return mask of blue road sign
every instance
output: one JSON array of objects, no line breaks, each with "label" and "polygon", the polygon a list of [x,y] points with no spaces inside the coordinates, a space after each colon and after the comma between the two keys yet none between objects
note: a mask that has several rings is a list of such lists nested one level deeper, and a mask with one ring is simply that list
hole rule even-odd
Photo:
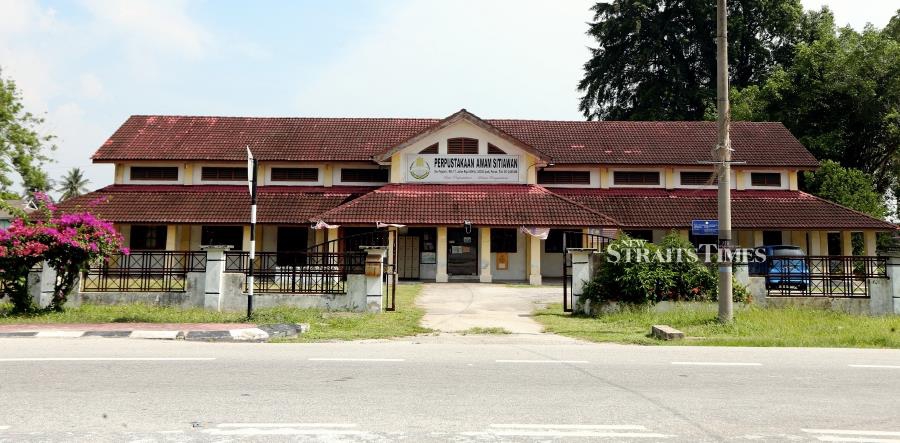
[{"label": "blue road sign", "polygon": [[718,231],[719,225],[718,220],[692,220],[692,235],[699,236],[718,235]]}]

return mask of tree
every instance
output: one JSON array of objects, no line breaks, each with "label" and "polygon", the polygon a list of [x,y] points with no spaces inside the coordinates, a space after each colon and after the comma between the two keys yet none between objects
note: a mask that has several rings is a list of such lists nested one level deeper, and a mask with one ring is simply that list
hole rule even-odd
[{"label": "tree", "polygon": [[[592,56],[584,66],[584,76],[577,87],[583,92],[579,108],[588,119],[639,120],[697,120],[703,118],[706,110],[715,101],[715,2],[696,0],[614,0],[609,3],[600,2],[593,6],[594,22],[590,23],[588,34],[596,39],[598,46],[592,49]],[[734,0],[729,3],[729,56],[731,84],[738,88],[763,83],[774,67],[790,64],[794,46],[799,42],[818,35],[820,16],[804,15],[800,0]]]},{"label": "tree", "polygon": [[804,173],[805,186],[810,193],[825,199],[878,218],[884,218],[888,212],[882,196],[875,189],[873,177],[857,169],[843,167],[839,164],[830,160],[824,160],[817,171]]},{"label": "tree", "polygon": [[[777,69],[762,85],[746,87],[734,92],[734,119],[781,121],[817,158],[837,161],[844,167],[859,169],[873,176],[879,193],[896,186],[900,174],[900,43],[886,30],[880,31],[869,26],[861,33],[849,28],[835,29],[832,22],[831,30],[812,43],[802,43],[797,46],[794,60],[789,67]],[[900,27],[900,15],[893,17],[891,23]]]},{"label": "tree", "polygon": [[62,193],[60,199],[63,200],[79,196],[86,192],[86,186],[90,181],[84,177],[83,172],[77,167],[69,170],[67,174],[63,178],[61,184],[57,190]]},{"label": "tree", "polygon": [[53,136],[40,134],[37,129],[45,120],[25,110],[20,93],[13,80],[3,78],[0,70],[0,194],[6,197],[15,196],[10,187],[15,183],[10,174],[17,173],[21,180],[20,184],[26,193],[45,192],[50,188],[50,182],[46,173],[42,167],[49,159],[44,152],[56,149],[52,144]]}]

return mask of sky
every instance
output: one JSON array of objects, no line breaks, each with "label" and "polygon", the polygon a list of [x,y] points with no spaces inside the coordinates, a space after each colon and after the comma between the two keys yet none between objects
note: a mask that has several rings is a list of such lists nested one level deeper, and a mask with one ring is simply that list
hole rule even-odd
[{"label": "sky", "polygon": [[[113,182],[112,166],[91,164],[90,156],[129,116],[135,114],[384,117],[443,117],[463,108],[485,118],[579,119],[577,83],[591,43],[585,32],[593,0],[390,0],[302,1],[270,0],[251,2],[232,0],[0,0],[0,68],[4,77],[15,79],[28,110],[47,119],[41,130],[57,136],[54,161],[46,167],[54,180],[73,167],[83,168],[93,190]],[[868,22],[882,28],[900,6],[896,0],[801,0],[809,10],[829,5],[839,22],[860,29]]]}]

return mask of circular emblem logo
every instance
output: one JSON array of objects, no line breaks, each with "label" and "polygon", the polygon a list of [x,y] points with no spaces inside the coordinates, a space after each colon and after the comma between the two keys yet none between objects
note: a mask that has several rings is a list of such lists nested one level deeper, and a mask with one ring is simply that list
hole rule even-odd
[{"label": "circular emblem logo", "polygon": [[430,173],[430,167],[423,158],[417,157],[415,161],[410,165],[409,170],[410,175],[414,178],[418,180],[422,180],[426,178]]}]

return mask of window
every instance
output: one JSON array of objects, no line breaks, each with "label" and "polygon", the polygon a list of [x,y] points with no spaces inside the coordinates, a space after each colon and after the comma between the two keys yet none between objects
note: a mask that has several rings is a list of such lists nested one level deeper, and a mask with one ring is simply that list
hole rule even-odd
[{"label": "window", "polygon": [[231,245],[233,250],[241,250],[243,247],[243,232],[244,230],[242,226],[203,226],[201,232],[201,245]]},{"label": "window", "polygon": [[660,175],[658,171],[614,171],[614,185],[660,185]]},{"label": "window", "polygon": [[492,228],[490,232],[490,252],[495,253],[517,253],[517,229],[502,229]]},{"label": "window", "polygon": [[563,237],[565,232],[566,244],[566,248],[581,248],[583,236],[576,232],[568,232],[556,229],[551,229],[545,243],[544,251],[547,253],[560,253],[564,252],[563,243]]},{"label": "window", "polygon": [[755,172],[751,174],[751,185],[761,187],[781,187],[781,173],[759,173]]},{"label": "window", "polygon": [[686,186],[699,186],[714,185],[718,184],[718,179],[713,177],[713,172],[697,171],[680,171],[680,184]]},{"label": "window", "polygon": [[248,178],[248,172],[246,167],[202,167],[201,174],[201,180],[206,181],[246,181]]},{"label": "window", "polygon": [[778,245],[783,244],[782,231],[763,231],[763,246]]},{"label": "window", "polygon": [[142,167],[132,166],[130,169],[130,179],[133,180],[160,181],[174,181],[178,180],[178,167]]},{"label": "window", "polygon": [[341,168],[341,182],[348,182],[364,183],[373,182],[387,182],[389,179],[389,171],[386,169],[375,169],[371,168],[365,169],[359,169]]},{"label": "window", "polygon": [[132,225],[130,235],[129,247],[134,250],[164,250],[167,242],[167,225]]},{"label": "window", "polygon": [[308,252],[306,253],[309,229],[305,227],[299,227],[279,226],[277,229],[277,241],[276,246],[277,250],[276,261],[276,266],[291,266],[306,265]]},{"label": "window", "polygon": [[421,154],[438,154],[438,143],[435,143],[431,145],[424,149],[419,152]]},{"label": "window", "polygon": [[623,233],[633,239],[644,240],[648,242],[653,242],[653,230],[623,230]]},{"label": "window", "polygon": [[590,171],[557,171],[539,170],[537,174],[537,180],[539,184],[567,184],[590,185]]},{"label": "window", "polygon": [[318,168],[272,168],[271,173],[271,181],[286,181],[309,182],[314,182],[318,181],[319,172]]},{"label": "window", "polygon": [[506,152],[494,145],[490,143],[488,143],[488,154],[500,155],[504,155],[507,153]]},{"label": "window", "polygon": [[453,138],[448,140],[448,154],[454,154],[458,155],[463,154],[478,154],[478,140],[470,138]]}]

